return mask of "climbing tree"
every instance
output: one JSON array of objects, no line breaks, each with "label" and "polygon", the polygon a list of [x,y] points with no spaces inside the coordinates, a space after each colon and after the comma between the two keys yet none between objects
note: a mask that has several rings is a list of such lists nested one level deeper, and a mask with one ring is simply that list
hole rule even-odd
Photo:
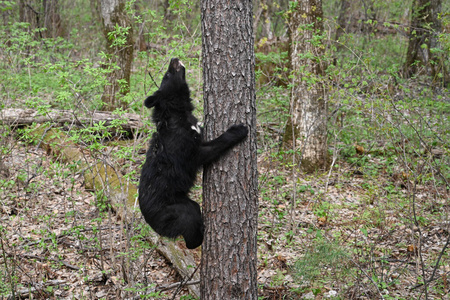
[{"label": "climbing tree", "polygon": [[252,5],[249,1],[202,0],[202,8],[204,104],[206,139],[210,140],[224,131],[232,124],[243,123],[249,127],[249,135],[247,139],[232,150],[218,162],[204,168],[203,184],[203,210],[205,221],[205,237],[202,249],[201,299],[257,299],[257,246],[256,242],[257,224],[257,181],[256,158],[256,130],[254,52],[252,17]]}]

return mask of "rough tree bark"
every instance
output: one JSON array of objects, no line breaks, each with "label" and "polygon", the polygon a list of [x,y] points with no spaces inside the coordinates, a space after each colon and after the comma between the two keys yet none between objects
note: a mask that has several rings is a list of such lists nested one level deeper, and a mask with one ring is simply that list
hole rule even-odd
[{"label": "rough tree bark", "polygon": [[249,127],[249,135],[244,142],[238,145],[219,161],[204,168],[203,187],[203,211],[205,222],[205,237],[202,248],[201,281],[201,299],[257,299],[257,180],[256,157],[256,124],[254,58],[254,46],[252,20],[252,1],[202,0],[202,26],[205,132],[206,139],[211,140],[227,129],[231,124],[244,123]]},{"label": "rough tree bark", "polygon": [[105,110],[112,110],[123,105],[116,96],[119,93],[123,95],[127,94],[129,90],[131,70],[133,55],[133,27],[125,9],[126,0],[99,0],[99,10],[103,25],[103,30],[106,41],[106,49],[109,61],[107,67],[111,69],[107,76],[108,83],[105,87],[102,97],[102,101],[106,104]]},{"label": "rough tree bark", "polygon": [[324,66],[322,60],[325,48],[321,42],[321,36],[323,32],[323,21],[322,0],[299,0],[292,3],[289,23],[290,49],[290,58],[292,74],[291,107],[291,116],[287,123],[283,140],[284,148],[301,150],[301,160],[297,161],[303,171],[310,172],[327,166],[327,106],[326,95],[323,83]]},{"label": "rough tree bark", "polygon": [[404,77],[408,78],[417,73],[424,66],[425,73],[432,76],[434,80],[438,80],[438,74],[442,74],[440,77],[445,79],[448,75],[443,62],[439,56],[439,54],[433,53],[432,49],[438,47],[437,35],[442,31],[442,22],[438,19],[438,15],[441,11],[442,4],[442,0],[413,0],[412,9],[411,23],[409,35],[409,42],[403,72]]}]

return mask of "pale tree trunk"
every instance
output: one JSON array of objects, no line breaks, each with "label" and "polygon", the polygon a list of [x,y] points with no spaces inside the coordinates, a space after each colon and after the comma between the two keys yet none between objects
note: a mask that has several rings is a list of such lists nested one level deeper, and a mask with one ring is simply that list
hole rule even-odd
[{"label": "pale tree trunk", "polygon": [[262,37],[266,37],[269,41],[273,39],[273,35],[271,27],[272,27],[271,18],[269,10],[269,1],[265,0],[261,0],[261,5],[263,9],[262,14],[263,14],[262,33]]},{"label": "pale tree trunk", "polygon": [[301,157],[295,163],[300,165],[302,170],[309,172],[327,167],[327,103],[323,80],[324,67],[322,62],[324,51],[324,47],[320,40],[320,36],[323,32],[323,22],[322,2],[315,0],[300,0],[295,2],[289,21],[290,43],[290,57],[292,74],[291,107],[291,115],[286,126],[283,142],[285,147],[301,151]]},{"label": "pale tree trunk", "polygon": [[[117,94],[126,95],[129,91],[130,79],[133,56],[133,27],[125,9],[126,0],[99,0],[99,10],[103,25],[103,29],[106,40],[106,50],[109,60],[106,67],[111,70],[107,75],[108,84],[106,85],[102,96],[102,100],[106,105],[105,110],[113,110],[123,104]],[[117,25],[122,33],[111,37],[109,33],[117,32]],[[124,38],[122,43],[119,39]]]},{"label": "pale tree trunk", "polygon": [[201,299],[257,299],[257,179],[256,156],[256,119],[253,28],[252,23],[252,1],[202,0],[202,26],[205,132],[205,138],[210,141],[233,124],[245,123],[249,129],[248,137],[217,162],[204,168],[203,187],[203,211],[205,222],[205,236],[202,248],[201,279]]},{"label": "pale tree trunk", "polygon": [[432,76],[434,80],[438,80],[438,76],[445,79],[448,75],[443,60],[439,57],[439,53],[433,53],[432,49],[438,47],[438,42],[437,38],[442,29],[442,24],[437,15],[441,12],[442,0],[413,0],[412,9],[411,23],[409,35],[409,42],[406,56],[406,60],[403,69],[404,77],[408,78],[418,73],[420,69],[425,70],[425,74]]}]

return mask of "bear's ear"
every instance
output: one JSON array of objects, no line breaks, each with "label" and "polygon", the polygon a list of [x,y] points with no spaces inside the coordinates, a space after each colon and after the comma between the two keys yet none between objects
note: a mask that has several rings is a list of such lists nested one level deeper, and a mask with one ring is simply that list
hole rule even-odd
[{"label": "bear's ear", "polygon": [[158,98],[157,93],[156,93],[151,96],[147,97],[144,102],[144,104],[147,108],[151,108],[156,105],[159,99],[159,96]]}]

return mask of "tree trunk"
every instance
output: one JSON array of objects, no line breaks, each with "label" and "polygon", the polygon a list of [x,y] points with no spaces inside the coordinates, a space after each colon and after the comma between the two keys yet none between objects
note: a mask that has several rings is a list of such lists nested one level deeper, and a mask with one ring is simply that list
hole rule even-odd
[{"label": "tree trunk", "polygon": [[301,160],[296,161],[304,171],[310,172],[327,166],[327,106],[326,95],[323,83],[324,66],[322,60],[324,53],[324,47],[320,39],[323,32],[323,19],[322,4],[321,0],[300,0],[295,2],[289,19],[290,53],[290,58],[292,74],[291,115],[286,126],[283,142],[285,148],[301,151]]},{"label": "tree trunk", "polygon": [[403,69],[403,73],[404,77],[408,78],[418,73],[421,67],[425,67],[425,74],[432,76],[437,81],[439,73],[441,78],[446,78],[448,74],[443,61],[438,53],[433,53],[432,49],[438,47],[438,42],[437,38],[442,28],[441,22],[438,18],[438,14],[441,12],[442,0],[414,0],[412,6],[411,26],[410,27],[408,49],[406,55],[406,60]]},{"label": "tree trunk", "polygon": [[172,22],[175,18],[176,16],[171,12],[170,8],[170,4],[169,0],[164,0],[163,6],[164,10],[164,18],[163,18],[165,26],[170,26]]},{"label": "tree trunk", "polygon": [[63,28],[61,22],[61,18],[59,12],[59,7],[58,0],[43,0],[44,17],[43,22],[43,27],[47,29],[44,32],[45,37],[55,38],[63,35]]},{"label": "tree trunk", "polygon": [[38,28],[39,20],[39,14],[40,16],[38,5],[32,1],[32,2],[24,0],[19,0],[19,18],[20,22],[25,22],[30,24],[30,29],[33,29]]},{"label": "tree trunk", "polygon": [[100,14],[102,20],[105,38],[106,38],[106,51],[108,55],[108,62],[106,66],[109,70],[107,77],[108,84],[106,86],[101,100],[105,103],[105,110],[112,110],[123,105],[123,104],[117,96],[117,94],[126,95],[129,91],[131,68],[133,57],[133,29],[132,24],[125,10],[125,0],[99,0]]},{"label": "tree trunk", "polygon": [[[338,26],[336,30],[335,40],[338,42],[341,37],[342,36],[346,33],[348,29],[349,19],[351,17],[349,13],[350,5],[350,4],[349,0],[340,0],[340,6],[339,15],[337,19],[337,24]],[[339,51],[343,48],[342,44],[338,43],[337,46],[337,51]]]},{"label": "tree trunk", "polygon": [[29,30],[41,28],[47,29],[36,33],[36,38],[54,38],[63,35],[63,27],[61,22],[61,18],[59,14],[59,4],[58,0],[44,0],[40,1],[34,0],[19,0],[19,18],[20,22],[25,22],[30,24]]},{"label": "tree trunk", "polygon": [[90,8],[93,19],[93,22],[98,22],[98,23],[102,22],[100,15],[100,1],[96,0],[91,0],[89,1],[90,5]]},{"label": "tree trunk", "polygon": [[203,187],[203,211],[205,222],[205,237],[202,249],[201,280],[201,299],[257,299],[257,180],[256,157],[256,118],[253,29],[252,24],[252,2],[248,1],[202,0],[202,27],[205,130],[205,139],[211,140],[227,129],[232,124],[245,123],[249,128],[249,136],[217,162],[204,168]]},{"label": "tree trunk", "polygon": [[263,14],[262,33],[262,37],[266,37],[268,40],[272,40],[273,38],[271,18],[271,15],[269,9],[269,1],[265,0],[261,0],[261,5],[263,9],[262,14]]},{"label": "tree trunk", "polygon": [[362,1],[363,6],[364,18],[362,24],[362,32],[367,36],[369,36],[369,40],[371,39],[370,34],[373,33],[375,23],[374,25],[373,21],[372,23],[368,23],[366,22],[370,20],[372,21],[376,20],[376,11],[374,7],[374,0],[365,0],[367,1]]}]

